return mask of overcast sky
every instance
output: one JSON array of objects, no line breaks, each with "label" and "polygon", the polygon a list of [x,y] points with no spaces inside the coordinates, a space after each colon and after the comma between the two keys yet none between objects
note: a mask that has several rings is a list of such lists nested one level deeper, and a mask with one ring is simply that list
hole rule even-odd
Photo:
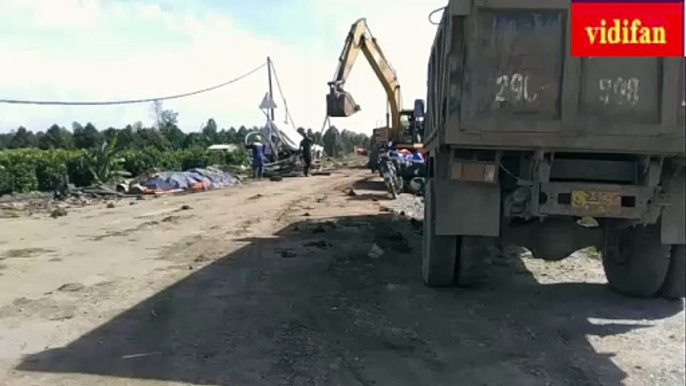
[{"label": "overcast sky", "polygon": [[[399,76],[406,106],[410,107],[415,98],[425,98],[428,55],[436,27],[428,22],[428,13],[446,4],[446,0],[250,0],[0,0],[0,98],[44,100],[101,100],[155,97],[207,87],[235,77],[263,63],[269,55],[273,60],[296,125],[319,129],[325,114],[325,95],[350,25],[359,17],[366,17],[371,29]],[[261,70],[243,81],[204,95],[166,102],[164,106],[179,111],[180,127],[185,131],[196,131],[207,118],[214,117],[220,127],[262,125],[265,119],[258,106],[267,88],[267,70]],[[98,128],[119,127],[137,121],[151,124],[149,105],[94,107],[68,107],[0,105],[0,133],[23,126],[35,131],[42,130],[55,123],[69,128],[72,121],[93,122]],[[361,54],[346,86],[363,110],[353,117],[333,121],[337,126],[367,133],[375,126],[384,123],[386,95]],[[277,123],[285,119],[283,103],[277,98]]]}]

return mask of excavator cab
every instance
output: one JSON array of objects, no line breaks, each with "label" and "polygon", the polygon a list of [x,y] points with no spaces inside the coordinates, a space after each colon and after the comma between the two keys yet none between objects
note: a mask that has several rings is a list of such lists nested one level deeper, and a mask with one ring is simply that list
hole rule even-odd
[{"label": "excavator cab", "polygon": [[424,132],[424,101],[421,99],[416,99],[414,103],[414,109],[401,110],[400,114],[401,128],[398,141],[402,144],[403,147],[408,147],[416,149],[422,147],[423,136]]},{"label": "excavator cab", "polygon": [[331,117],[348,117],[360,111],[360,106],[356,104],[350,93],[344,91],[337,82],[330,82],[329,87],[330,91],[326,98],[327,108],[327,115]]}]

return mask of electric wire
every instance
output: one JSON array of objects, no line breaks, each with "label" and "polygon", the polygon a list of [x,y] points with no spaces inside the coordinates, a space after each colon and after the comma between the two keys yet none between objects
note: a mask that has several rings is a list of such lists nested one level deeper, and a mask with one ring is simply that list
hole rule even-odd
[{"label": "electric wire", "polygon": [[442,19],[441,17],[441,21],[437,22],[433,21],[432,18],[433,15],[441,11],[443,11],[448,7],[446,6],[442,7],[441,7],[434,10],[428,15],[428,19],[431,24],[435,25],[439,25],[442,23]]},{"label": "electric wire", "polygon": [[215,90],[237,82],[244,79],[258,71],[267,65],[267,61],[259,66],[237,77],[222,83],[206,88],[190,92],[167,96],[154,98],[111,101],[48,101],[26,100],[4,99],[0,99],[0,103],[9,104],[34,105],[49,105],[72,106],[99,106],[116,105],[133,104],[148,103],[156,101],[160,101],[183,98],[200,94]]},{"label": "electric wire", "polygon": [[274,65],[273,61],[271,61],[271,69],[274,75],[274,76],[279,93],[284,104],[284,108],[286,113],[287,118],[289,119],[291,124],[294,129],[296,129],[296,126],[288,108],[287,105],[286,99],[282,89],[276,69]]}]

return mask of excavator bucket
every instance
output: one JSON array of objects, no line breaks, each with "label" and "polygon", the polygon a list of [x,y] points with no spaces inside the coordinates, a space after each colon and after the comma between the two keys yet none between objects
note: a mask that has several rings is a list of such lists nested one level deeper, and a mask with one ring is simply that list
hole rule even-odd
[{"label": "excavator bucket", "polygon": [[327,114],[331,117],[348,117],[360,111],[360,106],[356,104],[353,98],[348,92],[342,91],[333,91],[328,94],[326,99],[327,105]]}]

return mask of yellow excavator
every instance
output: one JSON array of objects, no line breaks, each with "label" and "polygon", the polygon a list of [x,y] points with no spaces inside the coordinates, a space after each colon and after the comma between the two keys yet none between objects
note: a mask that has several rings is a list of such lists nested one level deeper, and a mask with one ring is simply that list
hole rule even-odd
[{"label": "yellow excavator", "polygon": [[[329,93],[326,98],[327,104],[327,115],[331,117],[348,117],[360,111],[360,106],[356,104],[351,95],[343,89],[344,85],[355,61],[360,51],[363,53],[386,92],[389,111],[386,116],[386,124],[389,129],[387,138],[384,140],[391,141],[399,149],[421,149],[422,145],[424,106],[424,101],[420,99],[415,100],[414,109],[401,110],[402,102],[400,87],[396,73],[385,57],[375,38],[371,34],[365,19],[361,18],[352,25],[344,46],[333,81],[329,82]],[[374,135],[373,139],[380,136]],[[379,131],[384,129],[375,129]]]}]

